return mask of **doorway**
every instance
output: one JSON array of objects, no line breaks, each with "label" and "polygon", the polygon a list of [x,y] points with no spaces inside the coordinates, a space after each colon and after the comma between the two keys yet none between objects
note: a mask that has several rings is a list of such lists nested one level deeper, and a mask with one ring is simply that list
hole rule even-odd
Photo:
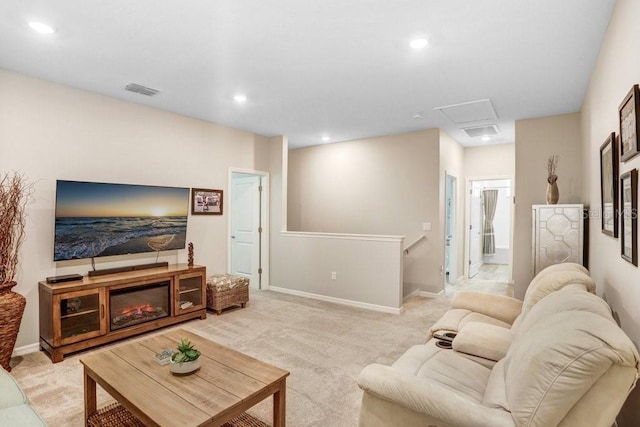
[{"label": "doorway", "polygon": [[455,176],[446,174],[445,187],[445,284],[451,284],[455,282],[458,276],[457,269],[457,248],[456,227],[457,220],[456,215],[457,206],[456,202],[457,198],[457,180]]},{"label": "doorway", "polygon": [[469,221],[468,231],[467,274],[467,279],[490,280],[500,282],[511,282],[512,238],[512,212],[511,179],[504,179],[478,179],[469,181],[468,203]]},{"label": "doorway", "polygon": [[254,289],[268,289],[268,176],[265,172],[230,169],[229,186],[229,212],[228,227],[229,231],[228,252],[228,271],[232,274],[247,277],[250,281],[250,287]]}]

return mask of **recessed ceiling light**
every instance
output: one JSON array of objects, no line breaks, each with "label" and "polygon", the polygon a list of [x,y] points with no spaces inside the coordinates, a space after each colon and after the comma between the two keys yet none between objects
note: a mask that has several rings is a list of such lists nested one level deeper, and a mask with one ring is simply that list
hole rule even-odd
[{"label": "recessed ceiling light", "polygon": [[323,136],[322,139],[323,142],[327,142],[330,141],[330,137],[328,136]]},{"label": "recessed ceiling light", "polygon": [[247,96],[243,94],[238,94],[233,97],[233,99],[237,102],[245,102],[247,100]]},{"label": "recessed ceiling light", "polygon": [[427,40],[423,38],[418,38],[420,39],[415,39],[410,42],[410,47],[414,49],[420,49],[425,47],[426,45],[427,47],[428,42]]},{"label": "recessed ceiling light", "polygon": [[490,137],[488,136],[483,136],[482,139],[482,141],[486,142],[490,140]]},{"label": "recessed ceiling light", "polygon": [[55,32],[54,28],[48,25],[41,22],[33,21],[28,23],[29,26],[35,31],[42,34],[51,34]]}]

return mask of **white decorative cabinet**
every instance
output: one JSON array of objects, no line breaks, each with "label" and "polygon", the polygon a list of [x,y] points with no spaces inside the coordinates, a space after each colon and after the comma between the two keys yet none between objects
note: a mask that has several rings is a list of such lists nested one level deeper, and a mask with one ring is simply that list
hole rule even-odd
[{"label": "white decorative cabinet", "polygon": [[554,205],[532,205],[532,223],[533,265],[534,275],[536,275],[547,266],[564,262],[573,262],[583,265],[583,241],[584,237],[583,222],[583,204],[558,204]]}]

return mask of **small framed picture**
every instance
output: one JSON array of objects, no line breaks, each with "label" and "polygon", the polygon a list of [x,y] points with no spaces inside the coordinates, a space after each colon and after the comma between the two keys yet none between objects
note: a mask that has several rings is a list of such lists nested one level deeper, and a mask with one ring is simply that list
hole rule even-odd
[{"label": "small framed picture", "polygon": [[638,132],[640,120],[640,89],[636,83],[632,88],[619,106],[620,160],[624,162],[632,158],[640,153],[638,137]]},{"label": "small framed picture", "polygon": [[618,153],[615,133],[611,133],[600,148],[600,163],[601,185],[601,228],[603,233],[618,238]]},{"label": "small framed picture", "polygon": [[636,168],[620,176],[620,186],[621,208],[620,212],[621,222],[621,254],[622,258],[638,267],[637,244],[637,197],[638,173]]},{"label": "small framed picture", "polygon": [[192,215],[222,215],[223,211],[223,190],[192,188],[191,207],[191,211]]}]

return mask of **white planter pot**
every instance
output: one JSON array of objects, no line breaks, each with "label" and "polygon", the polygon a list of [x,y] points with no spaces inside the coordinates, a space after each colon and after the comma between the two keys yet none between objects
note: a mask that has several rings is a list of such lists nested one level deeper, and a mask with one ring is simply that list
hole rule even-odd
[{"label": "white planter pot", "polygon": [[201,358],[195,359],[197,360],[186,362],[180,362],[178,363],[171,361],[170,365],[170,369],[172,373],[181,374],[185,374],[193,372],[201,367]]}]

